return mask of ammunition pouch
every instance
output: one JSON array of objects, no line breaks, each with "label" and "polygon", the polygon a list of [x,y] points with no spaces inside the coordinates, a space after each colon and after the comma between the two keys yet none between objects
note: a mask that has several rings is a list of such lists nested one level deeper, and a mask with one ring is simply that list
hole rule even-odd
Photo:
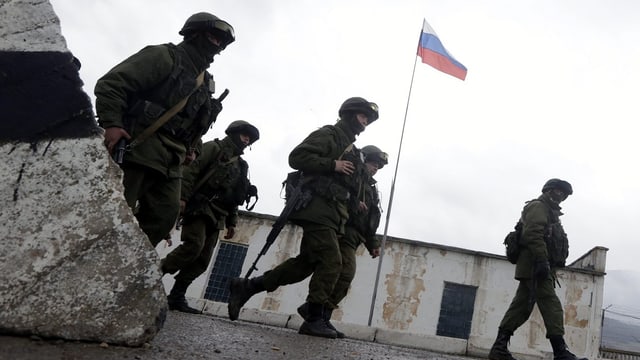
[{"label": "ammunition pouch", "polygon": [[143,111],[145,118],[149,123],[150,124],[152,123],[166,112],[166,109],[158,104],[148,101],[144,101],[144,106]]},{"label": "ammunition pouch", "polygon": [[205,206],[209,203],[209,199],[205,195],[200,193],[195,193],[187,202],[184,211],[183,216],[188,216],[192,215]]},{"label": "ammunition pouch", "polygon": [[326,176],[318,176],[313,178],[310,182],[308,187],[314,193],[320,196],[330,200],[341,202],[345,202],[349,201],[350,197],[350,193],[348,189],[344,186],[340,184],[330,177]]},{"label": "ammunition pouch", "polygon": [[290,199],[295,189],[299,186],[301,186],[302,173],[303,172],[299,171],[288,172],[286,179],[282,182],[282,186],[284,190],[285,194],[285,199]]},{"label": "ammunition pouch", "polygon": [[560,268],[565,267],[569,249],[568,238],[559,221],[548,226],[549,230],[545,235],[545,241],[549,258],[549,262],[551,266]]}]

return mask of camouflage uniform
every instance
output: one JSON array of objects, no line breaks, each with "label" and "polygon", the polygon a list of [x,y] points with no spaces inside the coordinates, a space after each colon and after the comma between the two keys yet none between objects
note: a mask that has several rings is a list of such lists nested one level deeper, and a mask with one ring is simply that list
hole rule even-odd
[{"label": "camouflage uniform", "polygon": [[180,33],[185,40],[177,45],[171,44],[148,46],[123,61],[98,80],[95,88],[96,108],[100,126],[105,129],[105,143],[111,150],[117,140],[128,134],[134,141],[163,114],[188,97],[186,104],[160,128],[125,153],[121,166],[124,174],[125,199],[135,214],[140,225],[154,246],[168,235],[178,215],[181,171],[181,167],[188,153],[193,153],[203,135],[215,120],[221,109],[220,102],[211,98],[213,86],[212,76],[205,71],[213,61],[213,57],[235,40],[233,29],[229,24],[208,13],[197,13],[188,18]]},{"label": "camouflage uniform", "polygon": [[175,283],[168,297],[169,309],[193,313],[201,312],[188,306],[185,296],[186,290],[193,281],[207,269],[221,229],[227,228],[226,239],[234,236],[237,219],[238,207],[253,196],[257,196],[257,190],[248,180],[248,164],[241,157],[244,148],[259,138],[258,129],[245,121],[239,120],[231,123],[226,132],[228,136],[221,140],[216,140],[203,144],[201,157],[185,169],[181,197],[185,204],[181,237],[182,243],[161,261],[161,269],[163,273],[172,273],[179,272],[175,277]]},{"label": "camouflage uniform", "polygon": [[104,128],[115,127],[125,128],[134,140],[164,112],[186,97],[195,89],[184,108],[165,125],[137,146],[126,152],[123,162],[125,197],[130,207],[134,209],[140,225],[154,246],[169,233],[178,215],[181,171],[181,166],[190,147],[194,146],[215,119],[217,112],[212,110],[209,88],[211,77],[208,73],[204,83],[196,89],[196,78],[204,69],[204,62],[195,60],[192,53],[196,51],[187,42],[176,45],[169,44],[146,47],[112,69],[97,82],[95,90],[97,111],[100,126]]},{"label": "camouflage uniform", "polygon": [[[228,136],[221,140],[214,140],[203,145],[202,153],[195,162],[185,168],[181,197],[187,204],[184,216],[181,237],[182,244],[166,256],[162,263],[162,272],[173,273],[180,271],[175,280],[190,283],[207,269],[214,248],[217,242],[219,231],[227,228],[236,226],[237,220],[238,204],[234,198],[236,187],[246,180],[248,165],[241,157],[238,149]],[[212,169],[216,169],[203,185],[193,193],[193,187]]]},{"label": "camouflage uniform", "polygon": [[343,119],[334,126],[326,126],[314,132],[291,152],[289,159],[290,165],[295,169],[302,170],[308,178],[313,179],[306,185],[312,192],[312,198],[307,206],[291,214],[290,220],[304,229],[299,255],[289,259],[272,270],[265,273],[263,279],[266,291],[273,291],[280,286],[298,282],[313,274],[310,280],[308,301],[321,304],[327,303],[339,275],[342,262],[339,248],[338,235],[343,235],[348,216],[348,208],[350,192],[346,175],[334,173],[334,160],[353,157],[359,158],[356,148],[350,145],[356,139]]},{"label": "camouflage uniform", "polygon": [[330,296],[329,301],[327,305],[329,309],[335,309],[342,300],[347,294],[351,283],[355,276],[356,270],[356,251],[360,244],[364,244],[370,254],[381,245],[375,234],[380,222],[380,213],[378,192],[375,179],[366,173],[361,175],[364,179],[363,184],[365,185],[361,193],[358,197],[366,206],[368,210],[364,211],[357,209],[352,209],[349,214],[349,219],[346,225],[345,234],[341,237],[339,242],[342,260],[342,269],[333,291]]},{"label": "camouflage uniform", "polygon": [[568,182],[558,179],[551,179],[543,185],[542,194],[536,199],[527,202],[521,214],[522,232],[519,240],[520,248],[515,271],[515,277],[519,282],[516,293],[499,326],[498,335],[489,353],[489,360],[515,360],[507,348],[511,335],[530,317],[534,304],[537,304],[543,319],[549,340],[552,346],[555,360],[579,360],[576,356],[570,352],[564,340],[563,311],[562,305],[555,291],[556,273],[557,268],[564,267],[568,252],[568,240],[559,218],[562,214],[559,204],[574,192]]},{"label": "camouflage uniform", "polygon": [[[515,277],[520,283],[510,306],[503,318],[499,328],[512,333],[521,326],[529,317],[533,308],[530,304],[534,264],[537,259],[548,259],[547,247],[544,238],[546,229],[552,224],[560,224],[559,218],[561,209],[559,205],[552,202],[545,193],[537,199],[527,203],[522,212],[523,231],[521,241],[522,248],[516,266]],[[551,275],[544,280],[536,279],[535,300],[543,317],[547,331],[547,336],[564,335],[563,318],[563,308],[554,290],[555,268],[553,265]],[[558,229],[564,233],[560,225]]]},{"label": "camouflage uniform", "polygon": [[289,154],[289,163],[291,167],[302,172],[305,178],[303,190],[311,192],[311,198],[306,205],[291,212],[289,220],[303,228],[303,235],[298,256],[287,260],[261,276],[250,279],[232,279],[230,283],[229,316],[231,320],[237,319],[240,309],[252,295],[262,291],[273,291],[280,286],[299,282],[311,275],[307,300],[311,315],[302,325],[299,332],[303,334],[333,338],[337,336],[336,331],[328,328],[323,319],[323,312],[340,274],[342,263],[338,237],[344,234],[350,206],[355,205],[361,179],[349,175],[351,166],[361,163],[359,151],[352,145],[357,135],[378,118],[378,106],[362,98],[350,98],[343,103],[339,111],[340,120],[334,125],[327,125],[313,132]]}]

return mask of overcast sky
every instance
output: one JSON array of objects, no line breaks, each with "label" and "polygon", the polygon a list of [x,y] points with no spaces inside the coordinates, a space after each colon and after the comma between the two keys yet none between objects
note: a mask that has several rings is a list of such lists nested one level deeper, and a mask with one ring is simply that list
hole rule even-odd
[{"label": "overcast sky", "polygon": [[386,215],[422,21],[425,17],[451,54],[469,69],[466,82],[446,75],[418,61],[406,119],[406,126],[388,232],[392,236],[503,254],[502,239],[515,223],[525,201],[537,197],[545,180],[556,177],[570,181],[575,192],[563,205],[563,223],[570,240],[570,262],[596,246],[608,247],[607,270],[639,270],[640,243],[636,226],[640,220],[640,183],[638,127],[638,85],[640,81],[640,2],[632,0],[546,0],[524,1],[500,0],[400,0],[299,0],[139,1],[121,0],[99,1],[51,0],[70,50],[82,61],[81,76],[91,100],[96,80],[123,59],[147,45],[182,41],[178,33],[188,16],[198,11],[209,11],[235,26],[237,40],[215,59],[211,68],[219,93],[230,88],[222,113],[204,140],[224,136],[224,130],[232,120],[245,119],[260,128],[261,138],[246,154],[252,180],[261,192],[255,212],[276,215],[282,210],[281,182],[289,171],[287,154],[315,128],[336,122],[338,106],[348,97],[361,96],[380,105],[380,118],[357,139],[357,146],[375,144],[390,154],[391,163],[376,175]]}]

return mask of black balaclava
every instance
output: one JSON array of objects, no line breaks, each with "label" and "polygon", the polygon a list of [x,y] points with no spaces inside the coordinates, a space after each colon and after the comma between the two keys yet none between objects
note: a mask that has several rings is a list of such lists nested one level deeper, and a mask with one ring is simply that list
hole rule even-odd
[{"label": "black balaclava", "polygon": [[[241,133],[239,132],[233,132],[228,135],[228,136],[236,147],[238,151],[239,152],[235,155],[239,155],[243,154],[244,150],[248,145],[246,145],[241,141],[240,137]],[[246,134],[245,134],[245,135],[249,136]]]},{"label": "black balaclava", "polygon": [[365,126],[364,126],[358,121],[357,117],[357,113],[352,112],[348,114],[345,118],[346,121],[352,131],[355,135],[358,135],[365,130]]},{"label": "black balaclava", "polygon": [[219,54],[222,49],[220,46],[214,44],[208,40],[205,33],[200,32],[191,36],[189,39],[185,38],[184,42],[188,45],[187,49],[191,48],[193,50],[197,53],[197,56],[200,61],[195,60],[202,63],[196,64],[196,66],[201,67],[205,69],[208,68],[211,63],[213,63],[215,55]]}]

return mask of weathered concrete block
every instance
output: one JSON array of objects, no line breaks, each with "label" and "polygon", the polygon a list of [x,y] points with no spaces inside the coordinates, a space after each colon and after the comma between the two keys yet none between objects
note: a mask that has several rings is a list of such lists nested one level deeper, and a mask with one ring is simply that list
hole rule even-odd
[{"label": "weathered concrete block", "polygon": [[60,33],[59,22],[48,1],[20,1],[0,0],[0,16],[4,19],[0,27],[0,107],[3,113],[0,123],[0,271],[0,333],[34,335],[138,346],[151,339],[163,325],[168,310],[159,267],[159,258],[124,200],[120,169],[110,160],[95,122],[89,98],[81,89],[77,62],[68,50]]},{"label": "weathered concrete block", "polygon": [[4,332],[138,345],[152,338],[161,327],[166,313],[166,302],[156,253],[137,224],[123,197],[120,170],[109,159],[99,137],[28,144],[7,144],[0,146],[0,172],[5,179],[0,186],[0,197],[3,201],[0,216],[2,245],[0,251],[0,330]]}]

